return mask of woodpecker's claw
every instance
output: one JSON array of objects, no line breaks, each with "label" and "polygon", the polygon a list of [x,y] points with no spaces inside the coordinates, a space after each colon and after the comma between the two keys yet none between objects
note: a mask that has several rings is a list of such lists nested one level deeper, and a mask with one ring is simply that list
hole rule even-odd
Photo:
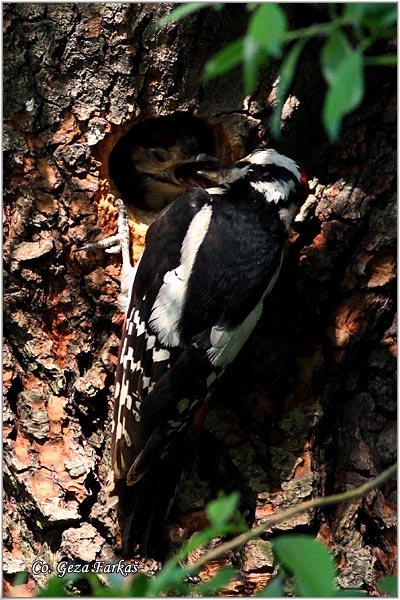
[{"label": "woodpecker's claw", "polygon": [[76,252],[87,250],[104,249],[107,253],[116,253],[121,250],[120,241],[120,235],[116,234],[98,241],[89,243],[85,245],[75,249]]},{"label": "woodpecker's claw", "polygon": [[123,268],[132,267],[130,258],[129,245],[130,240],[129,223],[127,212],[124,204],[121,199],[117,199],[115,203],[118,209],[118,233],[103,239],[85,245],[76,249],[76,251],[103,249],[108,253],[122,253]]},{"label": "woodpecker's claw", "polygon": [[101,240],[96,241],[76,249],[76,251],[99,249],[103,249],[109,253],[113,253],[122,252],[121,293],[119,299],[119,303],[122,314],[125,312],[128,299],[128,295],[131,284],[135,274],[135,269],[132,264],[130,256],[130,233],[128,215],[124,204],[122,200],[118,198],[115,202],[118,212],[118,233]]}]

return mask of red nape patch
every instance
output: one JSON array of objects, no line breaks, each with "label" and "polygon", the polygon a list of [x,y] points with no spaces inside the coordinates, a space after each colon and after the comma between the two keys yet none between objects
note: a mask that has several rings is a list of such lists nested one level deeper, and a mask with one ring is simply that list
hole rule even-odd
[{"label": "red nape patch", "polygon": [[305,172],[301,167],[300,170],[301,177],[300,177],[298,193],[298,194],[305,199],[307,198],[310,192],[309,186],[308,183],[308,178]]}]

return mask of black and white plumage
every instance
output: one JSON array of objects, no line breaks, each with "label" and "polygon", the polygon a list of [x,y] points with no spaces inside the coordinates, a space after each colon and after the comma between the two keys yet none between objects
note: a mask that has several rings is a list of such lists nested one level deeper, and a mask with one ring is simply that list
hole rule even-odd
[{"label": "black and white plumage", "polygon": [[128,555],[138,543],[143,554],[156,552],[166,516],[180,476],[184,439],[195,413],[207,397],[215,381],[235,358],[255,327],[262,313],[263,300],[273,287],[280,271],[288,232],[300,203],[308,194],[307,178],[295,162],[271,149],[261,148],[218,174],[205,173],[224,182],[213,188],[192,190],[182,195],[160,213],[148,230],[145,250],[136,268],[131,270],[128,286],[126,320],[121,342],[116,378],[112,458],[122,524],[123,552]]}]

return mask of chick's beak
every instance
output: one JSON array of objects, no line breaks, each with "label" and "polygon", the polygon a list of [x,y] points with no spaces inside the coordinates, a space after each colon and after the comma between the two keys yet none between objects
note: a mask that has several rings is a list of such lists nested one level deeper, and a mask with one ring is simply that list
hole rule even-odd
[{"label": "chick's beak", "polygon": [[[188,187],[200,187],[207,188],[213,181],[214,171],[218,171],[218,160],[213,156],[202,153],[183,161],[175,166],[173,174],[174,179],[179,183],[187,186]],[[208,172],[212,177],[207,176]]]}]

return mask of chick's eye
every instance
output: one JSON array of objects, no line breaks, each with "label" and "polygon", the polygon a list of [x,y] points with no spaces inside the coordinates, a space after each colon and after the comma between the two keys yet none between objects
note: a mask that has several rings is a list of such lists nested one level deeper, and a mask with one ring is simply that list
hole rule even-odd
[{"label": "chick's eye", "polygon": [[168,154],[166,151],[159,149],[151,149],[150,151],[154,159],[159,162],[164,162],[167,160]]}]

